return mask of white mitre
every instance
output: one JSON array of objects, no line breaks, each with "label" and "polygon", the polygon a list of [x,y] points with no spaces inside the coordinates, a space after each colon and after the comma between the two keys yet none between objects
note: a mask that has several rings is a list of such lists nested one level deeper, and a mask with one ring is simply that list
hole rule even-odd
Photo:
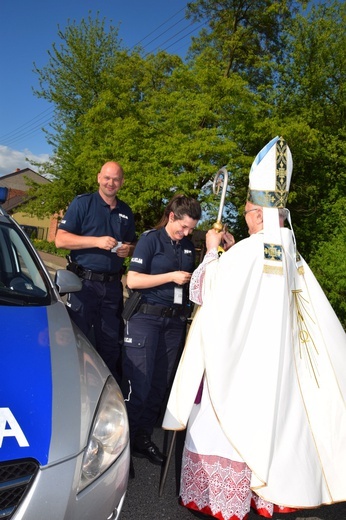
[{"label": "white mitre", "polygon": [[[286,207],[293,167],[292,155],[288,146],[283,138],[277,136],[268,143],[257,155],[252,165],[249,176],[249,184],[247,200],[256,205],[263,207],[264,258],[264,272],[272,274],[282,274],[282,245],[280,229],[279,210]],[[291,226],[289,211],[287,210],[286,216]]]}]

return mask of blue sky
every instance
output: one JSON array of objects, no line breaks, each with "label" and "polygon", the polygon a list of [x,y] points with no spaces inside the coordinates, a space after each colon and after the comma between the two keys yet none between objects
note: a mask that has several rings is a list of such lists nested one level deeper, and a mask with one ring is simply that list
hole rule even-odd
[{"label": "blue sky", "polygon": [[45,101],[34,96],[31,88],[38,86],[37,75],[33,73],[33,62],[40,68],[48,63],[48,53],[54,42],[59,43],[58,25],[63,31],[69,20],[79,23],[82,18],[87,19],[90,13],[94,17],[104,18],[115,26],[120,26],[119,35],[126,47],[130,48],[140,42],[147,52],[154,52],[160,48],[184,56],[189,45],[193,30],[198,33],[198,25],[191,26],[191,21],[184,20],[184,10],[188,0],[0,0],[0,45],[1,67],[0,92],[0,175],[11,173],[18,168],[31,167],[30,161],[26,161],[26,157],[36,161],[47,160],[51,151],[40,128],[49,122],[52,112],[52,106]]}]

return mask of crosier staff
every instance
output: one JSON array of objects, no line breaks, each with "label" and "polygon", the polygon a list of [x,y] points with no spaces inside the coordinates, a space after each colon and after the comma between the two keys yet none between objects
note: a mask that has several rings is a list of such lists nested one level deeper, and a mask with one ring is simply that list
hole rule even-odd
[{"label": "crosier staff", "polygon": [[214,179],[213,186],[213,192],[215,195],[219,194],[221,183],[222,185],[222,192],[220,201],[218,214],[217,221],[213,224],[213,228],[219,232],[223,229],[222,221],[222,216],[225,200],[227,190],[228,180],[228,174],[227,169],[223,166],[217,173]]},{"label": "crosier staff", "polygon": [[[228,172],[226,168],[222,167],[215,176],[213,184],[213,192],[216,196],[219,194],[221,183],[222,185],[222,190],[217,220],[213,225],[213,227],[218,233],[222,231],[224,227],[222,223],[222,215],[224,207],[226,194],[227,190],[228,180]],[[219,255],[224,252],[224,249],[219,245],[218,250]]]}]

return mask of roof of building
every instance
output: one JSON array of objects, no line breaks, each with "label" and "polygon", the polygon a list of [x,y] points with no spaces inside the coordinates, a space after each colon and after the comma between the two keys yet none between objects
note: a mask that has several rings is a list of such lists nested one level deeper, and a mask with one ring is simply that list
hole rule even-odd
[{"label": "roof of building", "polygon": [[47,184],[51,181],[29,168],[25,168],[23,169],[18,169],[14,172],[9,174],[4,175],[0,177],[0,185],[5,187],[22,190],[23,191],[28,191],[28,187],[26,179],[27,178],[31,180],[40,184]]},{"label": "roof of building", "polygon": [[0,177],[0,187],[7,187],[9,190],[7,201],[3,204],[3,208],[7,211],[10,211],[24,202],[27,197],[27,193],[29,189],[27,182],[27,179],[31,180],[39,184],[46,184],[52,182],[29,168],[25,168],[23,169],[18,169],[14,172]]}]

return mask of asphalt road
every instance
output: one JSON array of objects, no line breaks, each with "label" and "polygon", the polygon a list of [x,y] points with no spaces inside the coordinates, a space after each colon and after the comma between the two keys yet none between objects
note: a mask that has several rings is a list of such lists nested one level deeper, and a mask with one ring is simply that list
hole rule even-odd
[{"label": "asphalt road", "polygon": [[[120,520],[193,520],[197,517],[178,503],[178,486],[180,470],[181,451],[183,440],[183,434],[179,433],[174,449],[165,484],[160,497],[160,485],[163,469],[150,463],[146,459],[134,458],[135,478],[130,480]],[[346,520],[346,502],[309,510],[302,510],[298,512],[289,514],[274,514],[273,520]],[[164,453],[168,452],[172,433],[163,431],[158,425],[154,433],[153,439]],[[56,268],[65,268],[66,260],[44,253],[40,253],[49,270],[52,278]],[[261,520],[257,514],[251,512],[248,520]]]}]

